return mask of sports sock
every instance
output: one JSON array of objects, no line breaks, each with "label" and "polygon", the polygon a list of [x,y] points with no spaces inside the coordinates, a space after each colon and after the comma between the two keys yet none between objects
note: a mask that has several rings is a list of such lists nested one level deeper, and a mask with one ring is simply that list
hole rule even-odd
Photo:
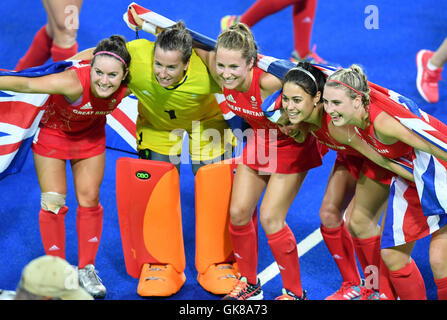
[{"label": "sports sock", "polygon": [[57,46],[53,43],[52,47],[51,48],[51,56],[53,61],[61,61],[70,58],[76,54],[78,50],[78,44],[76,41],[75,43],[72,47],[66,48],[62,48]]},{"label": "sports sock", "polygon": [[249,284],[257,284],[257,271],[258,255],[257,244],[256,231],[253,225],[253,221],[251,219],[248,224],[241,226],[233,225],[230,221],[229,225],[229,229],[235,257],[238,265],[241,276],[246,277]]},{"label": "sports sock", "polygon": [[304,1],[295,1],[295,4],[293,6],[293,24],[294,44],[295,50],[301,58],[305,58],[307,54],[311,53],[311,38],[313,26],[317,3],[317,0],[306,0]]},{"label": "sports sock", "polygon": [[390,280],[390,276],[388,267],[387,267],[382,258],[380,259],[379,278],[379,299],[382,300],[395,300],[397,299],[397,295]]},{"label": "sports sock", "polygon": [[[358,260],[359,260],[365,279],[367,286],[371,286],[372,289],[378,290],[379,282],[380,253],[380,236],[374,236],[369,238],[363,239],[352,237],[353,241]],[[373,273],[375,271],[378,273]]]},{"label": "sports sock", "polygon": [[434,279],[437,289],[438,300],[447,300],[447,277],[439,279]]},{"label": "sports sock", "polygon": [[59,257],[65,259],[65,217],[68,211],[68,207],[64,206],[59,210],[58,214],[53,213],[53,212],[41,209],[39,213],[39,225],[42,242],[44,249],[46,255],[50,255]]},{"label": "sports sock", "polygon": [[77,222],[78,246],[78,250],[79,260],[78,264],[80,269],[84,268],[87,264],[93,264],[94,266],[96,255],[98,250],[102,232],[103,218],[103,208],[99,203],[97,207],[83,207],[79,206],[77,210]]},{"label": "sports sock", "polygon": [[259,233],[258,218],[258,214],[257,209],[256,207],[252,215],[252,223],[255,230],[256,236],[256,247],[257,253],[259,250],[259,240],[258,242],[259,237]]},{"label": "sports sock", "polygon": [[360,275],[357,266],[357,262],[355,256],[355,250],[352,238],[343,221],[339,227],[335,228],[327,228],[322,225],[320,227],[321,233],[328,249],[337,265],[344,282],[348,281],[356,285],[360,285]]},{"label": "sports sock", "polygon": [[287,225],[277,232],[272,234],[267,234],[268,243],[280,270],[284,288],[292,292],[300,298],[303,294],[300,277],[299,259],[298,254],[296,240],[293,233]]},{"label": "sports sock", "polygon": [[15,68],[16,72],[27,68],[43,65],[51,56],[50,50],[52,45],[52,41],[51,37],[47,34],[46,29],[45,25],[39,29],[35,35],[31,44],[24,56],[21,58]]},{"label": "sports sock", "polygon": [[240,22],[247,24],[250,28],[262,19],[270,15],[283,9],[284,8],[297,2],[302,2],[308,0],[274,0],[276,1],[268,0],[258,0],[249,8],[245,12],[241,17]]},{"label": "sports sock", "polygon": [[406,266],[398,270],[394,271],[389,271],[391,284],[392,283],[397,295],[399,296],[401,300],[426,300],[426,290],[424,281],[417,266],[412,259]]}]

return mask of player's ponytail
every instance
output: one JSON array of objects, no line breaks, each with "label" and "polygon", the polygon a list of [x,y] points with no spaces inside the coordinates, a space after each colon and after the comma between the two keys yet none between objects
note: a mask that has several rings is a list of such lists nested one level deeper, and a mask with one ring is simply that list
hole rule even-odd
[{"label": "player's ponytail", "polygon": [[367,77],[362,68],[358,64],[354,64],[347,68],[338,70],[328,77],[326,85],[330,87],[343,87],[350,97],[353,99],[360,95],[364,106],[368,106],[370,102],[370,89],[368,83]]}]

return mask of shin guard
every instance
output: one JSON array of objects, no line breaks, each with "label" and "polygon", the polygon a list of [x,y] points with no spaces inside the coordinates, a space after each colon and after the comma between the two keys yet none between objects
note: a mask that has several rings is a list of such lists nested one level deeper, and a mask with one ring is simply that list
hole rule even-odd
[{"label": "shin guard", "polygon": [[39,215],[39,226],[43,245],[45,254],[59,257],[65,260],[65,217],[68,211],[68,207],[64,206],[59,210],[57,214],[53,213],[53,212],[41,209]]},{"label": "shin guard", "polygon": [[76,223],[78,238],[78,254],[79,260],[78,265],[81,270],[88,264],[95,264],[95,259],[99,246],[102,232],[103,222],[103,207],[99,203],[97,207],[83,207],[79,206],[77,210],[77,225]]},{"label": "shin guard", "polygon": [[195,195],[196,217],[196,251],[195,262],[198,273],[204,273],[212,265],[218,263],[234,263],[233,250],[228,226],[230,217],[229,212],[233,175],[235,165],[218,163],[204,166],[199,169],[195,178]]},{"label": "shin guard", "polygon": [[185,266],[185,257],[183,240],[180,195],[179,176],[177,169],[170,163],[157,161],[136,159],[123,157],[117,160],[116,169],[116,192],[119,220],[125,263],[128,274],[135,278],[139,277],[143,264],[169,264],[179,273],[183,273]]},{"label": "shin guard", "polygon": [[271,249],[273,255],[279,267],[283,283],[283,287],[288,290],[293,292],[296,295],[300,297],[303,295],[303,292],[301,284],[299,259],[296,240],[291,229],[287,225],[277,232],[272,234],[267,234],[268,243]]}]

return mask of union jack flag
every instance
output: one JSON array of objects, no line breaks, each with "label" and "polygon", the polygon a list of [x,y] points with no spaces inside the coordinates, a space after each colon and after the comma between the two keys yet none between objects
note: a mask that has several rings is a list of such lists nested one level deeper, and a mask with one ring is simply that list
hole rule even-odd
[{"label": "union jack flag", "polygon": [[[371,98],[378,102],[380,108],[389,114],[392,115],[406,127],[425,139],[447,153],[447,126],[436,118],[428,114],[419,108],[414,101],[391,90],[386,89],[375,84],[370,83],[371,91]],[[447,209],[447,162],[433,156],[433,155],[414,149],[415,155],[413,161],[413,173],[423,212],[426,216],[445,214]]]},{"label": "union jack flag", "polygon": [[392,178],[392,182],[390,188],[390,193],[386,215],[385,224],[381,240],[381,247],[385,248],[398,246],[403,244],[421,239],[444,227],[447,223],[447,214],[431,215],[425,215],[422,208],[418,192],[414,184],[412,184],[400,177],[397,176]]},{"label": "union jack flag", "polygon": [[[49,96],[45,94],[38,94],[18,93],[7,91],[0,91],[0,180],[9,175],[19,172],[23,165],[26,159],[35,133],[46,106],[47,101]],[[4,70],[0,71],[0,76],[9,76],[11,75],[33,77],[41,76],[52,73],[60,72],[71,66],[74,62],[61,62],[59,63],[36,67],[17,72]]]},{"label": "union jack flag", "polygon": [[10,174],[17,173],[21,168],[25,161],[35,133],[43,113],[48,96],[44,95],[18,94],[11,92],[0,91],[0,180]]}]

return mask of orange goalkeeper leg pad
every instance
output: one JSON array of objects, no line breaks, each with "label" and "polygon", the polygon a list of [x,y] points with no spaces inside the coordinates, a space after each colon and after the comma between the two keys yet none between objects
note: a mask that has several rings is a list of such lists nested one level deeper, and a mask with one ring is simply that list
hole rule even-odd
[{"label": "orange goalkeeper leg pad", "polygon": [[200,168],[197,173],[195,179],[196,230],[196,253],[195,262],[198,273],[197,279],[200,285],[206,290],[215,294],[227,294],[232,290],[237,281],[238,275],[238,269],[233,256],[233,251],[228,226],[230,217],[229,210],[233,177],[236,164],[217,163],[207,165]]},{"label": "orange goalkeeper leg pad", "polygon": [[123,157],[117,160],[116,169],[116,194],[121,236],[126,269],[129,275],[140,280],[137,291],[141,296],[169,296],[179,291],[185,281],[185,258],[182,228],[179,177],[178,172],[173,164],[157,161],[136,159]]}]

